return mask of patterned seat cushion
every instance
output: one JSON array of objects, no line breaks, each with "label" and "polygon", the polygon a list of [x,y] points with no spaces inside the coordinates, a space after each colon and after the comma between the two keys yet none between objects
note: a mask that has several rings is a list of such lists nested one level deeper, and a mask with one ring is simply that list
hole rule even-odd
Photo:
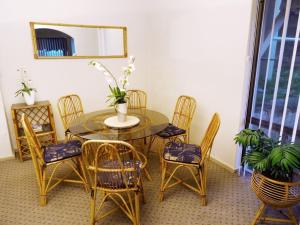
[{"label": "patterned seat cushion", "polygon": [[169,124],[164,130],[160,131],[157,135],[161,137],[162,138],[168,138],[173,136],[182,135],[180,134],[185,134],[186,132],[185,130],[177,127],[170,123]]},{"label": "patterned seat cushion", "polygon": [[[135,170],[133,171],[127,171],[123,173],[121,172],[99,172],[98,177],[98,185],[105,188],[111,188],[115,189],[122,188],[126,188],[126,182],[128,187],[133,187],[137,181],[141,174],[141,163],[140,161],[136,161],[128,160],[130,161],[125,161],[123,162],[124,168],[132,168]],[[101,166],[101,168],[110,169],[120,169],[121,167],[119,162],[117,161],[104,161]],[[122,178],[124,174],[125,178]]]},{"label": "patterned seat cushion", "polygon": [[68,158],[75,156],[77,156],[81,154],[81,142],[77,140],[72,140],[66,143],[56,144],[45,146],[44,148],[44,161],[47,163],[53,162]]},{"label": "patterned seat cushion", "polygon": [[196,145],[183,143],[179,142],[170,142],[166,144],[163,155],[165,160],[174,161],[185,163],[188,163],[197,164],[200,162],[201,158],[201,152],[200,147]]}]

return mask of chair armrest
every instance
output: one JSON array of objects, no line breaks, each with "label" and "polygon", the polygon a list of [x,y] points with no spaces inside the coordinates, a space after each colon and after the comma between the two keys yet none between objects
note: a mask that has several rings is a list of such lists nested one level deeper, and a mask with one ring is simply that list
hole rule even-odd
[{"label": "chair armrest", "polygon": [[141,163],[142,161],[141,167],[142,169],[146,167],[147,162],[147,158],[146,157],[143,153],[137,151],[135,152],[139,155],[137,156],[141,156]]}]

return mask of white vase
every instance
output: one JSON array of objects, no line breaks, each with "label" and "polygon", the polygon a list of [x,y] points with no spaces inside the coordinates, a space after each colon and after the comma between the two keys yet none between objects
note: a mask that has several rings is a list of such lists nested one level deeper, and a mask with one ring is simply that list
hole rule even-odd
[{"label": "white vase", "polygon": [[30,94],[29,94],[25,92],[24,91],[23,96],[27,105],[33,105],[35,102],[35,91],[31,91]]},{"label": "white vase", "polygon": [[116,106],[117,111],[118,121],[121,122],[125,122],[127,118],[127,103],[120,103],[122,104],[117,104],[117,108]]}]

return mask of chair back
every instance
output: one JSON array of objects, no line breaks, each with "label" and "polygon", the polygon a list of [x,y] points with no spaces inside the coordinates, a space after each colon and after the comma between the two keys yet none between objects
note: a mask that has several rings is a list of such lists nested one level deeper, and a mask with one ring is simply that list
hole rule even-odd
[{"label": "chair back", "polygon": [[189,131],[190,126],[196,107],[196,100],[192,97],[183,95],[178,98],[173,116],[172,123],[174,125],[178,127],[187,131]]},{"label": "chair back", "polygon": [[146,92],[145,92],[141,90],[129,90],[127,91],[128,101],[128,108],[131,109],[145,109],[147,106],[147,96]]},{"label": "chair back", "polygon": [[58,108],[61,119],[63,123],[64,129],[66,130],[69,128],[70,122],[77,118],[84,113],[83,108],[81,100],[79,96],[74,94],[70,95],[64,96],[58,99]]},{"label": "chair back", "polygon": [[205,134],[204,138],[203,138],[200,146],[201,150],[201,160],[200,164],[202,164],[206,162],[210,157],[210,155],[213,143],[216,135],[219,129],[220,123],[220,117],[218,113],[214,113],[214,114],[208,127]]},{"label": "chair back", "polygon": [[84,164],[88,173],[89,180],[90,184],[93,189],[99,188],[105,191],[116,190],[129,189],[136,189],[139,181],[139,176],[141,172],[142,165],[142,161],[138,153],[133,146],[128,143],[122,141],[104,140],[91,140],[85,142],[82,147],[82,155]]},{"label": "chair back", "polygon": [[42,148],[40,143],[32,128],[32,127],[26,115],[24,114],[22,114],[22,120],[21,118],[22,124],[22,128],[23,126],[24,131],[27,141],[28,145],[32,158],[32,159],[36,173],[38,180],[38,182],[41,189],[41,183],[42,179],[41,168],[45,164],[44,161]]}]

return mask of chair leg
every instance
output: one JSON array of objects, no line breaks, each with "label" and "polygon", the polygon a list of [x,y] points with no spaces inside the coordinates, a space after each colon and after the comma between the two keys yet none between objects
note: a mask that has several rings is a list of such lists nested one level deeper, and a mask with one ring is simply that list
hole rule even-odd
[{"label": "chair leg", "polygon": [[47,196],[46,195],[42,195],[41,193],[40,198],[40,206],[45,206],[47,203]]},{"label": "chair leg", "polygon": [[141,195],[140,195],[142,199],[142,201],[145,205],[146,201],[146,198],[145,197],[143,183],[141,179],[140,188]]},{"label": "chair leg", "polygon": [[200,170],[199,173],[200,189],[200,202],[201,206],[205,206],[207,205],[206,192],[206,183],[205,172]]},{"label": "chair leg", "polygon": [[260,219],[262,215],[263,214],[266,207],[264,203],[262,203],[256,214],[254,219],[251,225],[256,225],[256,224]]},{"label": "chair leg", "polygon": [[[149,165],[148,162],[146,166],[143,170],[143,171],[146,177],[149,181],[152,181],[153,180],[151,175],[149,171]],[[143,147],[143,154],[145,154],[145,150],[147,155],[149,151],[149,148],[146,152],[145,147]],[[148,155],[147,158],[148,160]],[[146,138],[145,139],[146,141]]]},{"label": "chair leg", "polygon": [[163,157],[163,155],[164,147],[166,143],[166,139],[162,139],[162,146],[159,146],[158,153],[159,158],[160,162],[160,172],[162,172]]},{"label": "chair leg", "polygon": [[153,180],[147,168],[147,165],[143,170],[143,171],[145,174],[146,178],[150,181],[152,181]]},{"label": "chair leg", "polygon": [[166,173],[167,163],[162,160],[161,167],[162,167],[161,170],[161,177],[160,192],[160,201],[163,201],[164,197],[164,184]]},{"label": "chair leg", "polygon": [[47,203],[47,197],[46,182],[46,173],[45,169],[46,168],[42,169],[41,173],[40,192],[40,198],[39,196],[40,202],[40,206],[45,206]]},{"label": "chair leg", "polygon": [[140,225],[140,203],[139,205],[140,199],[140,195],[139,197],[140,193],[139,192],[135,192],[135,215],[136,225]]},{"label": "chair leg", "polygon": [[292,208],[288,208],[288,215],[294,225],[298,225],[297,219],[296,218],[293,212]]},{"label": "chair leg", "polygon": [[82,176],[84,180],[83,183],[84,181],[84,188],[87,193],[89,190],[89,186],[87,180],[86,172],[84,167],[83,162],[81,158],[79,158],[78,161],[80,167],[81,173],[82,171]]},{"label": "chair leg", "polygon": [[96,204],[96,200],[97,190],[96,188],[92,190],[91,195],[90,210],[90,225],[94,225],[96,221],[95,220],[95,216]]},{"label": "chair leg", "polygon": [[148,160],[149,158],[149,154],[151,150],[151,148],[156,138],[155,136],[151,136],[149,142],[147,149],[146,156]]},{"label": "chair leg", "polygon": [[207,205],[207,201],[206,196],[205,194],[201,194],[200,197],[200,205],[202,206],[206,206]]}]

